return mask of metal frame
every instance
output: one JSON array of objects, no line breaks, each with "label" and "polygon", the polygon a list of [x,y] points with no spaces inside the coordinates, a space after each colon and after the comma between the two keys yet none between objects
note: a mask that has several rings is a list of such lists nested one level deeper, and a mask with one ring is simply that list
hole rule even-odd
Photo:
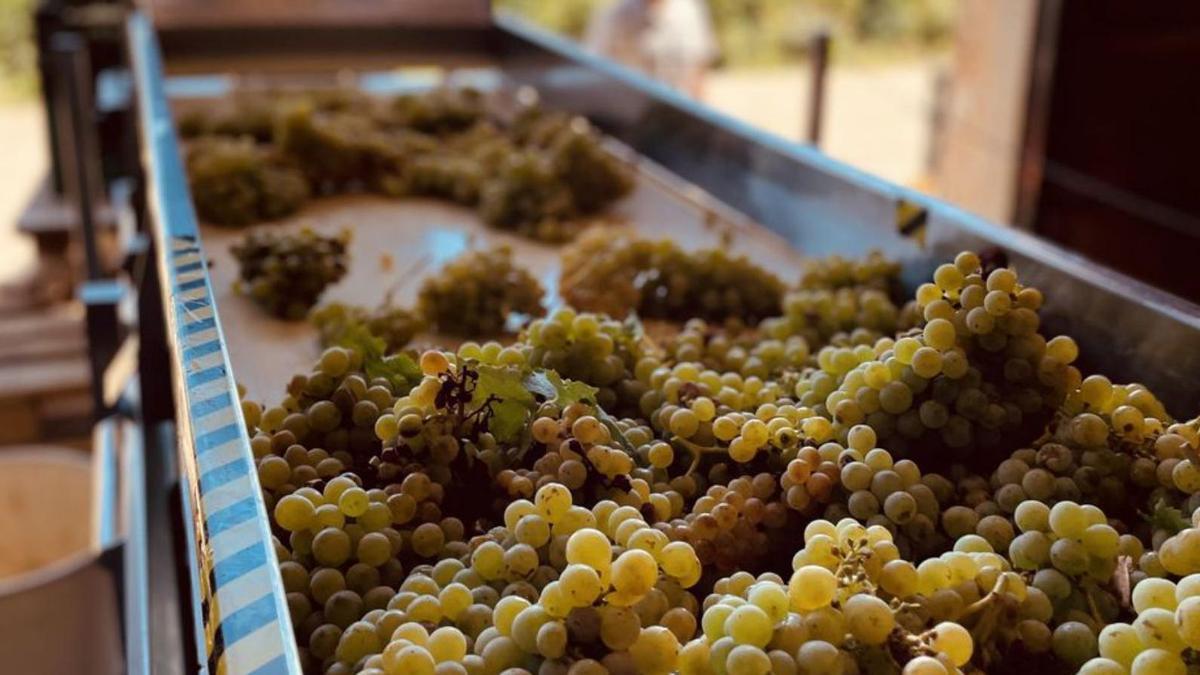
[{"label": "metal frame", "polygon": [[161,59],[152,27],[144,15],[135,12],[128,22],[130,56],[136,85],[147,207],[155,249],[170,348],[186,503],[191,505],[195,563],[192,579],[199,589],[204,668],[218,673],[299,673],[300,666],[281,580],[273,550],[270,530],[211,288],[164,87]]},{"label": "metal frame", "polygon": [[[548,105],[587,116],[615,138],[779,234],[806,253],[856,255],[877,247],[905,262],[905,281],[911,288],[937,264],[962,248],[1001,250],[1029,282],[1046,289],[1045,329],[1078,337],[1086,366],[1127,382],[1140,377],[1176,411],[1200,410],[1200,391],[1192,379],[1200,370],[1200,308],[1092,263],[1033,236],[994,224],[927,196],[891,184],[833,160],[813,148],[780,139],[719,114],[633,72],[586,53],[568,41],[538,31],[508,17],[498,17],[490,30],[464,29],[457,56],[496,63],[511,84],[534,86]],[[165,93],[165,69],[154,30],[145,16],[134,14],[127,28],[137,96],[149,230],[153,235],[176,405],[183,495],[198,606],[197,629],[202,666],[221,673],[299,672],[299,662],[256,474]],[[382,51],[396,61],[409,59],[431,39],[404,41],[417,33],[386,26],[293,33],[283,41],[278,27],[246,28],[205,41],[194,33],[163,32],[164,52],[178,56],[184,72],[202,70],[204,64],[247,62],[214,48],[235,38],[240,46],[252,44],[252,58],[267,62],[275,54],[286,60],[327,49],[339,56],[326,66],[336,68],[360,46],[366,62],[377,63]],[[255,30],[271,40],[254,40]]]}]

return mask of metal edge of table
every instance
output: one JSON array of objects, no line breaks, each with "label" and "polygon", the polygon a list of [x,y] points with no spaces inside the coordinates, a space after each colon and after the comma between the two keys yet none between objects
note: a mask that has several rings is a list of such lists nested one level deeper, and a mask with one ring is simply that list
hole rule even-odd
[{"label": "metal edge of table", "polygon": [[223,673],[299,673],[301,669],[265,509],[220,323],[164,88],[161,57],[152,26],[143,14],[134,12],[127,25],[131,65],[137,86],[137,107],[150,228],[157,241],[158,267],[161,276],[178,416],[180,457],[191,510],[205,644],[199,645],[196,653],[206,655],[208,671]]},{"label": "metal edge of table", "polygon": [[1001,249],[1027,282],[1045,291],[1044,326],[1047,332],[1073,335],[1081,346],[1081,366],[1108,375],[1118,382],[1142,382],[1156,392],[1176,413],[1194,414],[1200,407],[1200,391],[1193,378],[1200,370],[1200,306],[1117,272],[1028,233],[991,222],[938,199],[886,181],[834,159],[811,146],[783,139],[734,119],[627,68],[585,51],[572,41],[547,33],[509,15],[497,14],[499,65],[517,83],[533,86],[548,105],[584,115],[608,133],[779,234],[807,254],[860,255],[877,248],[905,263],[904,280],[910,290],[961,249]]}]

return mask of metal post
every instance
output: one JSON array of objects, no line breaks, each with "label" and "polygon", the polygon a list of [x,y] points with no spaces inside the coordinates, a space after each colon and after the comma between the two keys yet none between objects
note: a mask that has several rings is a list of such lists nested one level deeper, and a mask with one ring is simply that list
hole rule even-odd
[{"label": "metal post", "polygon": [[105,277],[99,249],[95,210],[102,182],[93,116],[90,66],[86,42],[77,33],[61,32],[52,36],[50,42],[51,60],[56,82],[54,102],[65,195],[77,207],[78,229],[71,235],[81,242],[85,258],[85,281],[80,285],[77,295],[85,307],[92,385],[94,414],[99,417],[106,415],[113,403],[105,398],[105,372],[119,344],[121,335],[118,307],[124,294],[124,287],[116,281]]},{"label": "metal post", "polygon": [[94,110],[91,104],[90,67],[86,44],[77,33],[62,32],[51,37],[51,56],[59,86],[55,99],[60,148],[64,162],[62,176],[67,197],[76,202],[79,220],[79,231],[85,251],[87,269],[86,278],[90,280],[99,279],[102,273],[95,231],[95,211],[96,195],[100,185],[99,159],[92,121]]},{"label": "metal post", "polygon": [[810,39],[809,53],[810,65],[810,82],[809,103],[806,139],[815,146],[819,146],[821,137],[824,103],[826,76],[830,43],[830,35],[828,30],[820,29],[814,33]]}]

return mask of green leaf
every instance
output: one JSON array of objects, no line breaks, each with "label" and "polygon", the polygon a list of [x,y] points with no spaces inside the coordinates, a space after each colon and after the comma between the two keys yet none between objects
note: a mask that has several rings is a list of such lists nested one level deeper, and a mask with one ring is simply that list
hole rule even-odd
[{"label": "green leaf", "polygon": [[394,391],[399,396],[407,394],[423,377],[418,363],[410,354],[402,353],[386,356],[385,351],[386,344],[383,338],[376,336],[362,323],[352,322],[345,325],[337,342],[338,346],[357,351],[362,357],[363,371],[369,379],[380,377],[388,380]]},{"label": "green leaf", "polygon": [[518,438],[537,402],[533,394],[524,384],[524,369],[512,366],[500,366],[482,364],[474,366],[479,376],[473,394],[473,406],[483,405],[490,398],[495,398],[491,403],[492,414],[488,430],[500,441],[506,443],[511,442]]},{"label": "green leaf", "polygon": [[540,369],[528,373],[523,380],[523,385],[530,391],[541,396],[543,400],[554,401],[561,409],[577,402],[595,403],[598,389],[584,382],[563,379],[556,371]]},{"label": "green leaf", "polygon": [[1191,523],[1183,515],[1179,509],[1168,506],[1164,501],[1159,501],[1155,506],[1154,512],[1146,517],[1152,528],[1169,531],[1172,535],[1191,527]]}]

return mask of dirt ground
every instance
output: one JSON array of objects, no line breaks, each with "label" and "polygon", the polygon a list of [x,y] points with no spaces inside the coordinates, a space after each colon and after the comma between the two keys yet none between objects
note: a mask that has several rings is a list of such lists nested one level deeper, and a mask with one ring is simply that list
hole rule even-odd
[{"label": "dirt ground", "polygon": [[37,101],[30,101],[17,104],[0,105],[0,137],[3,141],[4,160],[0,162],[0,284],[9,283],[26,275],[34,263],[34,248],[32,242],[17,232],[16,221],[46,170],[46,152],[42,111]]},{"label": "dirt ground", "polygon": [[[923,60],[890,65],[850,68],[833,68],[827,73],[825,106],[821,148],[833,157],[897,183],[916,186],[924,180],[931,138],[931,120],[938,61]],[[810,73],[806,66],[756,71],[714,72],[706,82],[705,100],[715,108],[788,139],[802,140],[807,128]]]}]

